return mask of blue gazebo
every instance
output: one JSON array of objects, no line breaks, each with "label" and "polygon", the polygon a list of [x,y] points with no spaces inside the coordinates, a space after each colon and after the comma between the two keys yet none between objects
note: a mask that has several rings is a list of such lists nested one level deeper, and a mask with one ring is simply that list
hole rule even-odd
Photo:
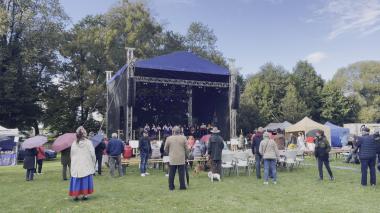
[{"label": "blue gazebo", "polygon": [[330,128],[331,132],[331,143],[332,147],[341,147],[347,145],[350,132],[348,128],[345,128],[341,127],[329,122],[326,122],[324,125]]}]

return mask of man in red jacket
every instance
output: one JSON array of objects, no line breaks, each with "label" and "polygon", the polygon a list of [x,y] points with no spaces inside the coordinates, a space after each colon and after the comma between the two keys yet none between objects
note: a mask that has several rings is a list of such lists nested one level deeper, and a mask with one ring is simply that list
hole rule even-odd
[{"label": "man in red jacket", "polygon": [[43,174],[42,171],[43,160],[46,158],[45,154],[45,150],[43,146],[41,146],[37,148],[37,171],[38,173],[36,174]]}]

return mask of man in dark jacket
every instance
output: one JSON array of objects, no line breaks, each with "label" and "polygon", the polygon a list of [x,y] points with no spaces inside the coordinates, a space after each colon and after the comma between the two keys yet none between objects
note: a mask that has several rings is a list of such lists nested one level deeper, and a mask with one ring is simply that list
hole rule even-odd
[{"label": "man in dark jacket", "polygon": [[253,135],[251,146],[252,152],[255,156],[256,166],[256,173],[257,179],[261,179],[261,165],[262,157],[259,151],[260,144],[263,139],[263,129],[264,128],[260,127],[254,136]]},{"label": "man in dark jacket", "polygon": [[140,168],[140,172],[142,177],[143,177],[150,174],[146,172],[148,164],[149,157],[151,153],[152,152],[150,139],[147,132],[144,132],[142,138],[140,138],[139,143],[140,159],[141,157]]},{"label": "man in dark jacket", "polygon": [[[376,150],[379,164],[380,162],[380,135],[379,131],[380,131],[379,129],[375,129],[375,132],[373,136],[374,137],[374,141],[376,145],[377,149]],[[379,167],[378,165],[378,168],[380,171]]]},{"label": "man in dark jacket", "polygon": [[331,147],[329,142],[321,129],[316,133],[315,144],[315,149],[314,153],[316,158],[317,158],[319,175],[320,180],[323,180],[323,164],[324,164],[329,174],[330,178],[330,180],[334,180],[334,178],[330,167],[329,160],[329,152],[331,151]]},{"label": "man in dark jacket", "polygon": [[71,161],[70,155],[71,147],[69,147],[61,151],[61,156],[62,172],[62,177],[65,182],[67,179],[67,169],[69,169],[70,171]]},{"label": "man in dark jacket", "polygon": [[214,173],[221,174],[222,152],[222,151],[224,147],[224,143],[223,138],[217,133],[221,133],[220,132],[217,127],[214,127],[211,131],[212,135],[210,137],[208,145],[208,153],[210,156],[211,161],[212,159],[212,173]]},{"label": "man in dark jacket", "polygon": [[106,146],[104,142],[102,140],[102,142],[98,144],[95,148],[96,162],[97,160],[98,170],[98,174],[101,175],[102,162],[103,152],[106,148]]},{"label": "man in dark jacket", "polygon": [[370,173],[370,184],[373,186],[377,185],[376,184],[376,171],[375,167],[376,161],[376,145],[374,141],[374,137],[373,135],[369,135],[369,129],[365,127],[362,131],[363,131],[362,136],[358,138],[357,149],[355,150],[359,150],[359,157],[361,164],[361,171],[362,175],[361,180],[361,185],[366,187],[367,183],[367,171],[369,167]]},{"label": "man in dark jacket", "polygon": [[121,155],[124,149],[124,145],[122,141],[118,139],[117,138],[117,134],[115,133],[112,134],[112,138],[109,142],[107,146],[106,151],[109,157],[110,171],[111,176],[114,176],[114,171],[116,167],[119,173],[119,177],[123,175],[122,171],[121,160]]}]

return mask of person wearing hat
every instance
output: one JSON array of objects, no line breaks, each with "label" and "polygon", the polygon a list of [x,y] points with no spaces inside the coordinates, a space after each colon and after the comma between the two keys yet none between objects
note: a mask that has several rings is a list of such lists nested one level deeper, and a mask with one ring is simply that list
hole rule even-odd
[{"label": "person wearing hat", "polygon": [[277,179],[276,164],[276,160],[280,158],[279,151],[276,143],[274,140],[270,139],[270,133],[266,132],[263,135],[263,141],[260,143],[259,152],[263,157],[264,161],[264,184],[267,185],[268,183],[269,175],[271,175],[273,179],[273,183],[276,184]]},{"label": "person wearing hat", "polygon": [[213,127],[212,131],[211,129],[211,134],[208,145],[208,153],[210,157],[211,161],[212,168],[212,173],[221,174],[221,166],[222,160],[221,162],[222,155],[222,151],[224,147],[224,143],[223,138],[219,135],[220,131],[217,127]]},{"label": "person wearing hat", "polygon": [[185,177],[185,169],[186,157],[188,154],[187,144],[187,140],[185,136],[181,135],[181,132],[180,127],[176,126],[172,128],[173,135],[167,138],[165,143],[164,150],[169,156],[169,190],[172,191],[175,189],[174,180],[177,169],[179,174],[180,190],[186,190]]},{"label": "person wearing hat", "polygon": [[315,149],[314,154],[317,159],[318,163],[319,179],[319,180],[323,180],[323,164],[324,164],[329,174],[330,178],[330,180],[334,180],[334,178],[330,167],[329,158],[329,153],[331,149],[331,147],[327,139],[322,130],[318,130],[316,133],[315,142]]},{"label": "person wearing hat", "polygon": [[373,186],[377,185],[376,184],[376,167],[375,169],[376,161],[376,146],[373,135],[369,135],[370,130],[366,127],[365,126],[362,130],[362,136],[358,137],[357,147],[355,151],[359,151],[359,157],[361,164],[361,185],[366,187],[367,183],[367,171],[369,167],[370,173],[370,184]]}]

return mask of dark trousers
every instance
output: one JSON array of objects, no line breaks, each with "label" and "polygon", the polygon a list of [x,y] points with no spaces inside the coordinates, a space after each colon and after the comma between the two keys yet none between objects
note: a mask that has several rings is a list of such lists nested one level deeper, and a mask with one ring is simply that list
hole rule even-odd
[{"label": "dark trousers", "polygon": [[258,154],[255,154],[255,159],[256,163],[255,161],[256,167],[256,175],[259,180],[261,177],[261,164],[262,156]]},{"label": "dark trousers", "polygon": [[26,180],[28,181],[33,180],[33,179],[35,168],[31,168],[33,169],[27,169],[26,174]]},{"label": "dark trousers", "polygon": [[182,190],[186,189],[185,178],[185,165],[170,165],[169,174],[169,190],[173,190],[175,189],[174,182],[176,171],[178,169],[179,176],[180,188]]},{"label": "dark trousers", "polygon": [[98,155],[97,157],[96,155],[96,159],[98,168],[98,174],[101,175],[102,163],[102,155]]},{"label": "dark trousers", "polygon": [[140,159],[141,157],[140,166],[140,172],[141,174],[145,174],[148,166],[149,154],[147,153],[142,152],[141,154],[140,152]]},{"label": "dark trousers", "polygon": [[42,159],[38,159],[40,160],[37,160],[37,167],[38,173],[41,173],[42,171],[43,160]]},{"label": "dark trousers", "polygon": [[222,161],[220,160],[212,160],[212,173],[222,174],[221,173],[221,165]]},{"label": "dark trousers", "polygon": [[70,171],[70,164],[62,164],[62,176],[63,180],[67,180],[67,171],[69,168],[69,173]]},{"label": "dark trousers", "polygon": [[333,175],[330,167],[329,160],[328,158],[317,158],[318,162],[318,167],[319,175],[320,179],[323,179],[323,164],[324,164],[327,170],[330,177],[331,178],[333,178]]},{"label": "dark trousers", "polygon": [[367,174],[368,168],[369,166],[370,174],[370,184],[372,185],[376,185],[376,171],[375,166],[376,162],[376,158],[372,158],[370,159],[362,159],[361,162],[361,174],[362,172],[361,180],[361,184],[364,186],[368,185],[367,184]]}]

